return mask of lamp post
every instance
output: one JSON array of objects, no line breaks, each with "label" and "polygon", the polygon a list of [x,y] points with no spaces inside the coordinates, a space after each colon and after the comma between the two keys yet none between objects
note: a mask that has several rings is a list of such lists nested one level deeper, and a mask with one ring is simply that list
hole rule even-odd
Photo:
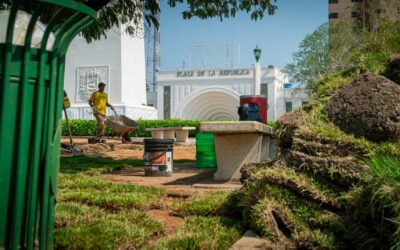
[{"label": "lamp post", "polygon": [[261,49],[258,48],[258,44],[257,46],[254,50],[254,54],[256,61],[256,62],[254,65],[254,72],[253,76],[254,76],[253,94],[256,95],[260,95],[261,93],[261,67],[259,63],[259,61],[261,54]]},{"label": "lamp post", "polygon": [[255,116],[250,118],[248,116],[246,117],[240,117],[240,120],[253,120],[265,123],[267,122],[267,97],[262,95],[261,94],[261,67],[258,61],[259,61],[261,53],[261,49],[259,49],[257,44],[257,46],[254,50],[254,54],[256,61],[254,65],[253,74],[253,93],[249,95],[244,95],[240,96],[240,104],[241,106],[247,103],[257,104],[257,105],[259,109],[259,117]]},{"label": "lamp post", "polygon": [[262,49],[258,48],[258,44],[255,49],[253,50],[254,52],[254,54],[257,64],[261,55],[261,50]]}]

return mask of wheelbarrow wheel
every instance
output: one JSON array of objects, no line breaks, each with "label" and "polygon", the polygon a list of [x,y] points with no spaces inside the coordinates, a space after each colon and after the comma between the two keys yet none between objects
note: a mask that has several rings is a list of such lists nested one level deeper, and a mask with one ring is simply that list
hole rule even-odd
[{"label": "wheelbarrow wheel", "polygon": [[122,143],[128,143],[126,144],[131,143],[132,143],[132,140],[129,133],[130,132],[122,134]]}]

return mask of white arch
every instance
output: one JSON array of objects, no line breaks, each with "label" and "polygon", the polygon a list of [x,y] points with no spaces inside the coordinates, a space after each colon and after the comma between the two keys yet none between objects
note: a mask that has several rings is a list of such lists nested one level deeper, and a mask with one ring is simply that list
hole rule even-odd
[{"label": "white arch", "polygon": [[210,88],[206,88],[193,93],[187,97],[185,99],[180,105],[174,117],[181,119],[188,119],[211,120],[238,120],[237,108],[239,105],[240,95],[236,92],[232,90],[226,88],[218,87],[214,87]]}]

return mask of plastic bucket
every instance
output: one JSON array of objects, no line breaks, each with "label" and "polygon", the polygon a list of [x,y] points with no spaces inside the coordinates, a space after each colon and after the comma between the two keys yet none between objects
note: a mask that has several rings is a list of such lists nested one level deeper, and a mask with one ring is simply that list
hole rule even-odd
[{"label": "plastic bucket", "polygon": [[198,133],[196,136],[196,167],[199,168],[216,168],[217,164],[215,150],[214,135],[209,133]]},{"label": "plastic bucket", "polygon": [[173,149],[174,139],[155,139],[144,139],[144,158],[145,172],[145,176],[171,176],[173,171]]}]

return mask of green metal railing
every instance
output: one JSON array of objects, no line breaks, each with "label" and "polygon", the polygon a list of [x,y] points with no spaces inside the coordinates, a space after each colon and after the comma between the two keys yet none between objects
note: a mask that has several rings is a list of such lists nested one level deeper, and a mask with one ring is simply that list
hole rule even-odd
[{"label": "green metal railing", "polygon": [[[52,247],[54,220],[54,206],[56,201],[61,131],[61,117],[63,94],[64,67],[66,51],[73,38],[81,31],[91,24],[96,21],[97,16],[95,11],[82,4],[69,0],[37,0],[36,7],[32,14],[26,33],[24,46],[12,44],[14,28],[21,0],[13,0],[7,25],[6,39],[4,44],[0,44],[0,106],[0,249],[34,248],[48,249]],[[46,9],[47,5],[56,5],[60,8],[51,18],[44,33],[39,50],[30,46],[36,23]],[[55,41],[51,51],[46,50],[51,32],[55,34]]]}]

